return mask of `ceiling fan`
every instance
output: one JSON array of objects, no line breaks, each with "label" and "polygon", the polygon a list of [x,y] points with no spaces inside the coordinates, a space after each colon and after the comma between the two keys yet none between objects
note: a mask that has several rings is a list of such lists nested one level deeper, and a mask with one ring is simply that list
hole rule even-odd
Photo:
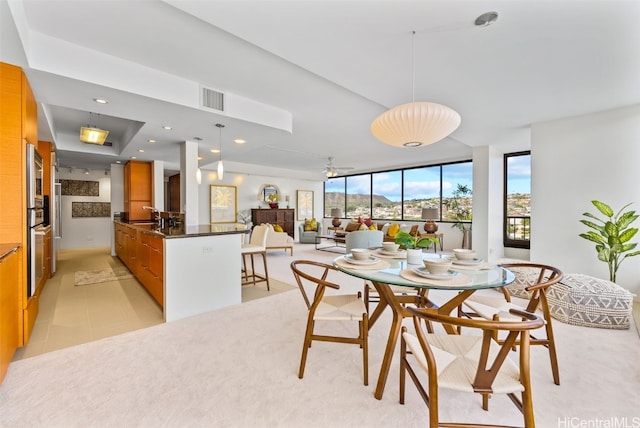
[{"label": "ceiling fan", "polygon": [[343,173],[348,170],[354,169],[353,167],[343,166],[337,166],[332,163],[334,158],[330,156],[327,163],[325,167],[322,171],[328,178],[335,177]]}]

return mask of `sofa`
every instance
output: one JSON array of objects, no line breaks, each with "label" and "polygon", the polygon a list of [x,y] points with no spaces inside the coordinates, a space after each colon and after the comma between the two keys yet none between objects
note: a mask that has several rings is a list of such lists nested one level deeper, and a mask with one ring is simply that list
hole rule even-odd
[{"label": "sofa", "polygon": [[381,247],[383,240],[383,235],[382,231],[376,230],[357,230],[347,234],[345,238],[346,253],[350,253],[351,249],[356,248],[360,248]]},{"label": "sofa", "polygon": [[315,244],[318,235],[322,235],[322,222],[316,220],[317,230],[309,230],[305,231],[305,224],[301,222],[298,226],[298,235],[300,243],[306,243]]},{"label": "sofa", "polygon": [[[384,223],[380,222],[372,222],[370,223],[375,224],[376,229],[383,232],[383,242],[395,242],[395,233],[392,237],[387,233],[393,224],[397,225],[398,230],[406,232],[412,235],[412,236],[416,236],[420,233],[419,229],[419,225],[401,224],[389,222]],[[363,225],[360,223],[355,221],[351,221],[345,226],[344,231],[348,233],[355,231],[362,230]]]},{"label": "sofa", "polygon": [[284,249],[285,251],[289,250],[291,256],[293,255],[294,239],[285,232],[283,231],[275,231],[274,226],[268,223],[264,223],[269,227],[269,231],[267,235],[266,250],[275,249]]}]

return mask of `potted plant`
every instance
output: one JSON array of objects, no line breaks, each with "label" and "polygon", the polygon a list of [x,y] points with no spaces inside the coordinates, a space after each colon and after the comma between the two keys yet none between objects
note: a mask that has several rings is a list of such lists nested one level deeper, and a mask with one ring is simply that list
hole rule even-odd
[{"label": "potted plant", "polygon": [[602,202],[595,200],[591,200],[592,204],[608,219],[602,219],[588,212],[583,213],[584,216],[597,221],[598,223],[589,220],[583,219],[579,221],[593,230],[578,235],[583,238],[596,243],[595,248],[598,255],[598,259],[608,264],[609,272],[609,280],[615,283],[618,269],[620,265],[626,258],[639,255],[640,251],[635,251],[630,253],[630,251],[636,248],[637,243],[628,243],[638,231],[638,228],[628,227],[639,217],[633,210],[625,212],[622,211],[632,203],[623,206],[614,216],[614,212],[610,206]]},{"label": "potted plant", "polygon": [[419,233],[415,236],[403,231],[399,231],[395,236],[394,242],[407,250],[407,262],[410,264],[422,264],[422,249],[438,243],[440,242],[437,238],[421,237]]},{"label": "potted plant", "polygon": [[458,183],[456,189],[452,194],[452,197],[443,202],[451,216],[456,221],[452,224],[452,228],[456,228],[461,231],[463,235],[462,248],[467,249],[471,249],[471,233],[472,223],[469,221],[472,220],[472,206],[468,204],[468,200],[472,195],[472,191],[469,186]]}]

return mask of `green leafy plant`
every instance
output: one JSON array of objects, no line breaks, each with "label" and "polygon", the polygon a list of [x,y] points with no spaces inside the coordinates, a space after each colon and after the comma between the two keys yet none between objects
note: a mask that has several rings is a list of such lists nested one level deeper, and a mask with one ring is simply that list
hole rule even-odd
[{"label": "green leafy plant", "polygon": [[414,236],[408,233],[403,231],[399,231],[395,236],[395,243],[407,249],[428,248],[432,244],[436,244],[440,242],[437,238],[421,237],[420,235]]},{"label": "green leafy plant", "polygon": [[624,206],[614,216],[614,212],[610,206],[602,202],[595,200],[591,200],[592,204],[608,219],[602,219],[588,212],[583,213],[584,216],[597,221],[595,222],[585,219],[579,221],[593,230],[579,234],[580,237],[596,243],[595,247],[598,255],[598,259],[608,264],[610,280],[612,282],[616,282],[616,277],[619,266],[626,258],[639,255],[640,251],[629,252],[636,248],[637,243],[628,243],[638,233],[638,228],[628,227],[639,217],[634,210],[623,212],[631,203]]},{"label": "green leafy plant", "polygon": [[452,194],[452,197],[443,202],[451,216],[456,222],[452,224],[452,228],[456,228],[462,232],[471,230],[472,225],[469,220],[472,220],[472,207],[468,204],[468,200],[472,195],[472,190],[469,186],[458,183],[455,190]]}]

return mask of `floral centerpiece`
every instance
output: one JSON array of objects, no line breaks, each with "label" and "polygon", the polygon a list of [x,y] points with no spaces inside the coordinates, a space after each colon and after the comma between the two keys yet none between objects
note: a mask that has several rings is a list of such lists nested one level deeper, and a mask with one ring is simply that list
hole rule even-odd
[{"label": "floral centerpiece", "polygon": [[273,209],[278,208],[279,204],[278,203],[278,196],[276,193],[272,193],[267,196],[267,200],[269,201],[269,207]]}]

